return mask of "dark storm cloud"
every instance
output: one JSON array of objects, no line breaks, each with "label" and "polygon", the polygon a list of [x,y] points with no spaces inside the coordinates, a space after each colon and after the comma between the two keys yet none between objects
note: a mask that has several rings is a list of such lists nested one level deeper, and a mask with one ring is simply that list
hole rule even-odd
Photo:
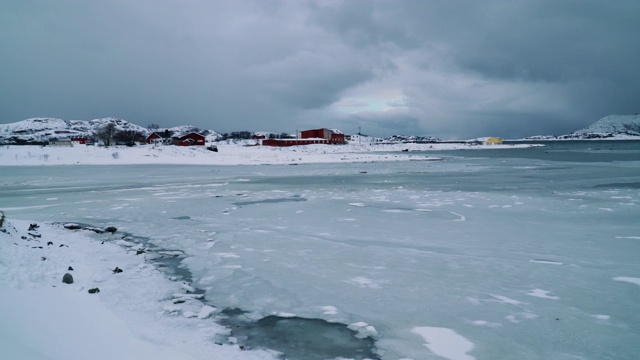
[{"label": "dark storm cloud", "polygon": [[34,116],[50,116],[68,119],[87,119],[105,116],[119,116],[142,125],[153,122],[168,126],[188,123],[220,131],[243,130],[292,131],[306,127],[341,127],[350,133],[358,128],[375,136],[402,133],[459,138],[492,135],[511,137],[550,133],[566,133],[587,125],[608,114],[638,112],[637,95],[640,91],[640,43],[636,38],[640,31],[640,5],[635,1],[298,1],[128,1],[88,2],[84,1],[4,0],[0,5],[0,98],[0,122],[11,122]]},{"label": "dark storm cloud", "polygon": [[[439,107],[437,120],[424,120],[426,130],[432,127],[425,124],[446,122],[457,127],[438,124],[443,133],[466,133],[462,128],[473,129],[479,132],[508,130],[514,136],[544,132],[561,133],[574,130],[610,113],[632,113],[637,111],[637,94],[640,89],[640,72],[635,63],[640,53],[640,42],[636,41],[636,34],[640,34],[640,4],[633,1],[604,2],[598,1],[496,1],[490,2],[412,1],[377,2],[377,8],[372,8],[371,3],[351,2],[345,4],[346,11],[332,10],[318,17],[326,28],[360,44],[394,44],[396,53],[413,51],[412,64],[420,71],[441,73],[455,83],[461,74],[474,84],[468,88],[427,81],[422,87],[407,87],[406,91],[413,108],[433,112],[420,104],[426,98],[437,98],[429,87],[434,84],[445,92],[455,89],[447,98],[430,105]],[[509,83],[513,84],[519,97],[540,98],[540,102],[518,109],[509,105],[510,91],[492,89],[496,83],[502,88]],[[472,92],[491,90],[487,99],[478,99]],[[557,100],[549,106],[551,100],[539,94],[552,92]],[[477,105],[494,102],[496,107],[479,109]],[[501,103],[490,98],[491,94],[503,98]],[[345,14],[360,14],[359,18],[345,18]],[[380,30],[374,35],[367,35],[372,27]],[[532,89],[521,89],[528,83]],[[530,119],[523,123],[516,119]],[[334,17],[330,13],[343,14]]]}]

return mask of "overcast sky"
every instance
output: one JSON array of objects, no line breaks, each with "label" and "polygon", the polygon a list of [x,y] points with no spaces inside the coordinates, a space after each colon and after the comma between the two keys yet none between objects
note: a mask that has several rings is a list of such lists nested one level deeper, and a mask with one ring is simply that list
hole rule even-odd
[{"label": "overcast sky", "polygon": [[640,113],[640,1],[536,0],[473,1],[427,0],[351,1],[127,0],[1,0],[0,5],[0,123],[10,123],[33,117],[54,117],[69,120],[115,116],[143,126],[154,123],[164,127],[188,124],[221,132],[240,130],[294,133],[296,129],[325,127],[380,136],[399,134],[430,135],[448,139],[493,136],[509,138],[541,134],[564,134],[586,126],[607,115]]}]

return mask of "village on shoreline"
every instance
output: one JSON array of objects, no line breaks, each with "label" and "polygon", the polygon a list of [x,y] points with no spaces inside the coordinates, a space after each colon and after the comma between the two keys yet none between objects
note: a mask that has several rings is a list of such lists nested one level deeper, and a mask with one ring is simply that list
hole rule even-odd
[{"label": "village on shoreline", "polygon": [[187,165],[294,165],[316,163],[340,163],[441,160],[439,157],[425,154],[441,150],[522,148],[540,146],[535,144],[490,145],[461,143],[426,144],[412,143],[386,144],[354,144],[334,145],[314,144],[302,146],[275,147],[250,145],[246,142],[222,142],[215,145],[216,151],[210,151],[211,146],[172,146],[156,145],[126,146],[64,146],[6,145],[0,151],[0,166],[82,165],[142,165],[146,164]]},{"label": "village on shoreline", "polygon": [[118,118],[105,118],[90,120],[65,120],[50,118],[34,118],[0,126],[0,166],[67,165],[130,165],[153,164],[210,165],[261,165],[357,162],[371,162],[440,160],[424,153],[446,150],[475,149],[508,149],[539,146],[550,141],[579,140],[640,140],[636,129],[640,123],[639,115],[612,115],[601,119],[588,127],[567,135],[553,137],[539,136],[503,142],[500,137],[484,137],[472,139],[444,141],[431,136],[396,135],[386,138],[371,137],[360,133],[348,135],[337,129],[319,128],[298,131],[294,134],[280,133],[239,131],[228,133],[220,133],[187,125],[161,129],[156,123],[143,127]]}]

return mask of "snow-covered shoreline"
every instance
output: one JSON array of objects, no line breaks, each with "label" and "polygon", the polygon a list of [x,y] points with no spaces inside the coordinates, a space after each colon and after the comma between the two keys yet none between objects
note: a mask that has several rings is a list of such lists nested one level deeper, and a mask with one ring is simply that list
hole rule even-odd
[{"label": "snow-covered shoreline", "polygon": [[426,144],[405,143],[401,144],[384,144],[314,145],[287,147],[247,146],[236,144],[218,144],[218,152],[209,151],[204,147],[189,147],[144,145],[132,147],[121,146],[107,147],[85,146],[62,147],[50,146],[5,146],[0,149],[0,166],[70,165],[131,165],[154,164],[207,165],[245,165],[361,162],[380,162],[418,160],[438,160],[437,156],[429,156],[409,154],[416,151],[433,151],[437,154],[437,150],[478,149],[502,149],[540,146],[529,144],[507,145],[482,145],[462,143],[442,143]]},{"label": "snow-covered shoreline", "polygon": [[[246,351],[236,344],[216,345],[216,338],[228,335],[228,330],[212,320],[218,310],[198,299],[175,303],[176,295],[189,293],[190,285],[170,278],[145,259],[150,253],[139,253],[144,247],[128,242],[120,233],[95,235],[91,231],[65,229],[61,224],[39,223],[36,228],[29,219],[15,220],[8,212],[0,233],[0,283],[4,295],[0,300],[0,316],[9,327],[0,327],[0,353],[9,358],[32,359],[113,359],[117,358],[156,359],[273,359],[277,355],[269,351]],[[411,154],[412,151],[445,150],[476,148],[513,148],[509,145],[431,144],[347,145],[343,146],[314,145],[301,147],[279,148],[233,144],[220,144],[216,153],[203,148],[168,146],[105,147],[85,146],[63,147],[45,146],[5,146],[0,149],[0,166],[177,164],[186,165],[236,165],[406,161],[411,160],[437,160],[437,157]],[[74,281],[71,285],[61,282],[65,273],[72,274]],[[88,293],[89,289],[99,288],[99,293]],[[123,270],[120,274],[113,271],[117,268]]]},{"label": "snow-covered shoreline", "polygon": [[[103,240],[92,238],[87,230],[68,230],[59,225],[47,223],[33,224],[23,220],[12,220],[9,213],[0,230],[0,284],[3,295],[0,299],[0,317],[6,326],[0,326],[0,354],[7,359],[257,359],[274,359],[274,353],[267,351],[245,351],[235,344],[217,344],[213,341],[217,335],[226,334],[228,330],[217,324],[209,316],[216,312],[215,308],[189,296],[189,285],[178,281],[172,281],[154,266],[145,260],[140,248],[123,246],[120,233],[102,235]],[[73,283],[67,284],[61,280],[66,272],[73,277]]]}]

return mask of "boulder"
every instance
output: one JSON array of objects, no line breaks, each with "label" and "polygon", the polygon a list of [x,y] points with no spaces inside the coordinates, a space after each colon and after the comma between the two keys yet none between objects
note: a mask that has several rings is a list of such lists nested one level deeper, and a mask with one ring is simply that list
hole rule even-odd
[{"label": "boulder", "polygon": [[73,277],[70,273],[65,273],[63,277],[62,282],[68,284],[72,284],[74,282]]}]

